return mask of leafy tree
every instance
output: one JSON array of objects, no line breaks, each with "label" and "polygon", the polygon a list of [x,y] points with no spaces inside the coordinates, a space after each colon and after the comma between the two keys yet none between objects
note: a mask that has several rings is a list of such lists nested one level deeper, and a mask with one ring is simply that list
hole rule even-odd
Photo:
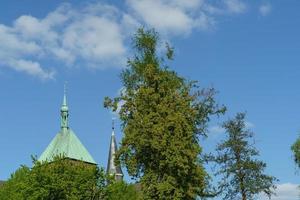
[{"label": "leafy tree", "polygon": [[55,200],[59,199],[64,200],[91,200],[98,199],[104,195],[105,177],[103,170],[96,167],[96,166],[77,161],[57,157],[52,163],[41,163],[35,160],[32,169],[24,166],[17,170],[3,186],[0,190],[0,200],[14,200],[16,199],[21,200],[35,200],[39,199],[44,200]]},{"label": "leafy tree", "polygon": [[123,181],[118,181],[116,182],[111,183],[106,187],[105,192],[105,196],[107,200],[135,200],[139,199],[139,192],[136,187],[138,186],[132,184],[128,184]]},{"label": "leafy tree", "polygon": [[255,157],[260,156],[258,151],[249,140],[253,138],[253,132],[247,129],[245,123],[245,113],[238,113],[235,118],[227,121],[223,125],[227,133],[227,138],[217,146],[216,150],[217,154],[216,156],[211,155],[206,157],[208,160],[216,162],[219,170],[215,174],[216,176],[220,175],[222,176],[219,188],[224,194],[223,199],[230,199],[228,200],[236,199],[249,200],[254,199],[257,194],[264,193],[270,198],[274,193],[273,191],[275,188],[274,182],[278,180],[275,177],[264,174],[266,164]]},{"label": "leafy tree", "polygon": [[119,103],[123,103],[122,104],[119,114],[122,121],[124,136],[122,140],[120,148],[116,156],[116,162],[126,166],[129,174],[140,181],[143,199],[186,199],[184,200],[195,199],[198,195],[202,195],[206,187],[206,181],[207,175],[199,158],[202,151],[199,141],[199,136],[205,134],[209,120],[212,115],[224,113],[226,108],[217,105],[214,99],[215,92],[214,89],[199,89],[195,82],[188,81],[167,67],[164,60],[173,60],[173,49],[168,44],[166,47],[167,51],[165,56],[159,56],[157,52],[157,47],[159,43],[159,38],[157,33],[153,30],[149,30],[139,29],[136,34],[133,40],[133,46],[136,52],[133,58],[128,60],[128,67],[122,72],[121,77],[124,86],[124,90],[119,97],[112,99],[106,97],[104,104],[105,107],[109,107],[116,111]]},{"label": "leafy tree", "polygon": [[22,200],[25,199],[21,191],[23,191],[27,188],[26,181],[26,180],[30,173],[30,169],[29,168],[25,166],[21,166],[16,172],[11,175],[10,179],[1,186],[0,187],[0,199],[3,200],[14,200],[18,199]]}]

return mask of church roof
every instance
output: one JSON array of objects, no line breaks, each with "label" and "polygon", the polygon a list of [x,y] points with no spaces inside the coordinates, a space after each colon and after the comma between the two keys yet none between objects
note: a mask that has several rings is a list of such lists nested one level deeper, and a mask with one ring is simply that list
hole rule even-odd
[{"label": "church roof", "polygon": [[75,134],[71,129],[67,129],[69,130],[59,132],[54,138],[43,153],[42,154],[39,159],[39,161],[51,161],[54,157],[58,155],[62,155],[66,157],[67,158],[84,161],[85,162],[93,164],[96,164],[95,160],[92,157],[83,145]]},{"label": "church roof", "polygon": [[93,164],[96,164],[95,160],[92,157],[87,150],[83,145],[75,134],[69,127],[68,122],[68,118],[69,114],[68,109],[66,97],[66,94],[64,94],[63,103],[61,107],[61,129],[60,131],[54,138],[39,158],[38,160],[41,161],[52,161],[54,157],[60,155],[71,159],[78,160]]}]

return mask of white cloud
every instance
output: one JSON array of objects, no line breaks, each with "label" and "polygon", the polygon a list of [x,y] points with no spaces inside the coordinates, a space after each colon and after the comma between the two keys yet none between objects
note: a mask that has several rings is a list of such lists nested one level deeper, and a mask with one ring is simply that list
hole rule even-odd
[{"label": "white cloud", "polygon": [[[298,185],[291,183],[285,183],[277,185],[277,187],[276,191],[275,191],[277,195],[271,197],[271,200],[294,200],[299,199],[300,190],[299,189]],[[269,200],[265,195],[261,195],[260,198],[260,200]]]},{"label": "white cloud", "polygon": [[62,37],[62,48],[68,52],[70,52],[73,57],[81,58],[93,66],[102,68],[106,66],[101,65],[97,66],[97,64],[105,63],[108,64],[113,61],[116,62],[112,64],[121,64],[120,59],[124,55],[126,51],[123,43],[123,39],[118,24],[108,19],[96,16],[87,16],[71,24],[66,28]]},{"label": "white cloud", "polygon": [[215,139],[219,138],[222,134],[226,133],[225,127],[224,129],[222,126],[216,125],[214,126],[212,126],[208,128],[208,134],[209,138]]},{"label": "white cloud", "polygon": [[118,67],[123,64],[126,56],[126,49],[121,27],[121,17],[115,7],[99,4],[90,5],[80,10],[76,10],[67,4],[64,4],[52,12],[45,17],[40,19],[27,15],[21,16],[15,20],[12,26],[6,26],[0,23],[0,65],[44,79],[51,79],[54,75],[54,68],[46,70],[47,66],[42,65],[47,60],[51,60],[56,62],[60,65],[72,66],[80,64],[89,67],[98,68],[102,69],[108,67]]},{"label": "white cloud", "polygon": [[272,7],[271,4],[267,3],[262,4],[259,8],[259,11],[262,16],[267,16],[272,11]]},{"label": "white cloud", "polygon": [[48,70],[50,71],[43,70],[40,65],[39,63],[27,60],[22,60],[13,60],[9,63],[8,64],[17,71],[25,72],[30,75],[37,76],[44,80],[51,79],[52,79],[54,75],[54,71]]},{"label": "white cloud", "polygon": [[226,131],[223,127],[219,126],[213,126],[209,128],[209,133],[216,134],[225,133]]},{"label": "white cloud", "polygon": [[254,128],[256,126],[254,124],[248,121],[245,122],[245,127],[248,129]]},{"label": "white cloud", "polygon": [[[6,67],[38,77],[41,79],[49,79],[54,78],[54,74],[59,70],[57,66],[76,66],[103,69],[110,67],[121,67],[126,66],[126,58],[128,54],[127,44],[129,39],[137,28],[141,25],[157,29],[161,33],[169,39],[173,36],[186,36],[196,29],[201,30],[207,30],[213,28],[216,23],[218,15],[223,14],[234,13],[238,14],[245,10],[246,5],[239,0],[222,0],[222,4],[213,4],[209,0],[126,0],[126,5],[123,10],[111,5],[100,3],[91,3],[79,8],[75,8],[68,4],[63,4],[53,11],[49,12],[45,17],[39,18],[28,15],[23,15],[19,17],[9,26],[0,23],[0,67]],[[51,66],[47,65],[51,62]]]},{"label": "white cloud", "polygon": [[185,0],[169,0],[168,2],[176,6],[177,6],[187,9],[194,9],[204,4],[206,2],[203,0],[187,0],[189,1]]},{"label": "white cloud", "polygon": [[38,56],[41,52],[41,48],[33,41],[25,41],[18,36],[13,28],[7,27],[0,24],[0,66],[6,66],[19,71],[27,73],[27,74],[40,77],[42,79],[46,79],[53,78],[53,71],[47,71],[42,68],[39,63],[24,59],[23,57],[26,57],[26,55],[34,55]]},{"label": "white cloud", "polygon": [[127,0],[127,5],[132,11],[133,15],[145,24],[151,27],[155,28],[160,32],[164,34],[171,35],[187,35],[191,33],[194,29],[207,30],[213,28],[215,25],[217,20],[216,19],[218,15],[235,14],[239,14],[244,13],[247,9],[247,5],[241,0],[223,0],[217,3],[212,1],[204,0],[133,0]]},{"label": "white cloud", "polygon": [[126,37],[130,37],[132,36],[131,34],[135,32],[140,26],[141,28],[141,23],[137,20],[131,15],[125,13],[122,18],[122,24],[121,22],[122,29],[126,29],[127,31],[123,33],[124,35],[125,33]]},{"label": "white cloud", "polygon": [[224,0],[225,5],[227,6],[227,10],[232,13],[237,13],[237,14],[245,12],[247,7],[245,3],[243,1],[239,0]]},{"label": "white cloud", "polygon": [[[129,6],[134,12],[137,17],[148,25],[157,29],[157,30],[166,34],[171,34],[175,35],[186,34],[190,33],[193,28],[199,25],[197,21],[197,17],[193,18],[190,14],[190,11],[194,9],[189,4],[185,4],[184,1],[173,1],[175,2],[169,1],[159,0],[155,1],[151,0],[128,0],[127,2]],[[207,23],[207,20],[203,21],[200,23]],[[201,26],[208,26],[207,24]]]}]

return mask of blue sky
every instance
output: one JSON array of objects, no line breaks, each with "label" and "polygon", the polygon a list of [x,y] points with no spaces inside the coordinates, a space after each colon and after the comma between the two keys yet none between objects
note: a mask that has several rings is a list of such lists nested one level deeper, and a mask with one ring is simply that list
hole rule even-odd
[{"label": "blue sky", "polygon": [[[68,81],[68,97],[70,112],[70,125],[100,166],[106,167],[112,114],[103,107],[103,97],[108,96],[115,97],[122,86],[119,77],[120,72],[126,65],[126,60],[132,53],[130,48],[131,36],[138,26],[154,27],[161,33],[162,41],[169,41],[175,48],[175,60],[170,66],[181,75],[193,80],[199,80],[202,87],[213,86],[220,92],[217,96],[218,102],[227,106],[228,110],[225,116],[215,120],[210,124],[210,137],[202,142],[206,151],[212,151],[214,146],[223,136],[219,124],[241,111],[247,111],[247,119],[250,127],[256,134],[256,144],[261,153],[261,157],[267,164],[267,172],[280,179],[278,190],[279,195],[276,199],[295,199],[297,195],[296,185],[300,182],[292,158],[290,147],[299,135],[300,129],[300,68],[300,44],[299,40],[300,30],[300,2],[295,0],[280,1],[276,0],[218,0],[214,1],[204,0],[159,0],[153,1],[147,0],[105,1],[67,1],[1,0],[0,5],[0,146],[0,179],[7,179],[12,172],[22,164],[31,165],[30,155],[40,155],[59,130],[59,110],[62,99],[64,82]],[[117,121],[117,136],[120,140],[122,135]]]}]

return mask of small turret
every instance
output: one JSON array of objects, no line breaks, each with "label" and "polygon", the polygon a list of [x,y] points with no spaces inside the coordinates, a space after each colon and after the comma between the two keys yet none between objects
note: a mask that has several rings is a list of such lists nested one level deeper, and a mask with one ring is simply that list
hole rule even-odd
[{"label": "small turret", "polygon": [[123,179],[123,174],[122,170],[120,166],[116,166],[114,161],[115,157],[115,154],[117,150],[117,144],[115,136],[114,123],[114,121],[113,120],[112,127],[112,133],[111,137],[109,153],[108,158],[107,170],[107,174],[116,176],[115,177],[115,180],[119,181]]}]

